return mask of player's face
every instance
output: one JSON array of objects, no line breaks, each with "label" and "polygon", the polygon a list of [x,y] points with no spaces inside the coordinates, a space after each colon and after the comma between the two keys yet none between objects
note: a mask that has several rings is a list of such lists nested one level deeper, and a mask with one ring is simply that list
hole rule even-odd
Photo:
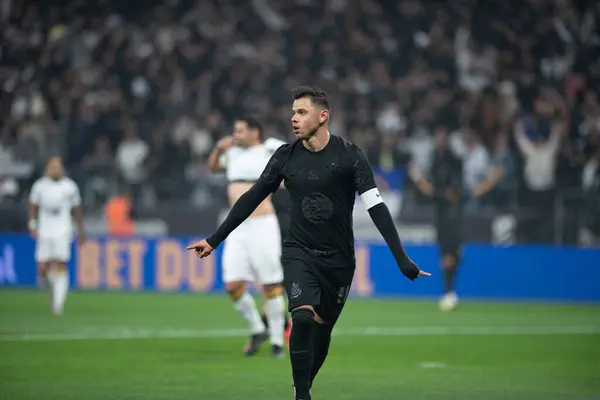
[{"label": "player's face", "polygon": [[50,159],[47,165],[46,172],[49,177],[55,180],[56,180],[60,179],[63,175],[63,165],[61,159],[57,157],[52,157],[54,158]]},{"label": "player's face", "polygon": [[255,131],[249,128],[247,122],[243,121],[236,121],[234,124],[233,140],[235,145],[243,147],[247,147],[252,145],[257,139],[257,135]]},{"label": "player's face", "polygon": [[315,107],[309,98],[301,98],[294,101],[292,111],[292,116],[291,120],[294,134],[298,140],[309,140],[319,128],[327,121],[328,115],[328,111],[319,107]]}]

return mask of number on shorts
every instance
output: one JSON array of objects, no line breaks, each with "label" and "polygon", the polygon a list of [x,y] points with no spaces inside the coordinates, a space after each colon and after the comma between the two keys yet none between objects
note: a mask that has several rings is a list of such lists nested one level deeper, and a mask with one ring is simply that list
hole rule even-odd
[{"label": "number on shorts", "polygon": [[346,286],[339,289],[337,299],[337,303],[340,304],[344,304],[349,294],[350,290],[350,285],[348,286]]}]

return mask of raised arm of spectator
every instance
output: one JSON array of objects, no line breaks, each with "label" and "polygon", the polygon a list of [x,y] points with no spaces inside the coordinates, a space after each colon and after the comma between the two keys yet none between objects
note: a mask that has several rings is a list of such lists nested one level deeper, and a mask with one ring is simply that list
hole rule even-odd
[{"label": "raised arm of spectator", "polygon": [[534,146],[528,138],[526,138],[524,125],[522,120],[518,120],[514,125],[514,131],[515,139],[520,151],[527,156],[531,155],[534,151]]}]

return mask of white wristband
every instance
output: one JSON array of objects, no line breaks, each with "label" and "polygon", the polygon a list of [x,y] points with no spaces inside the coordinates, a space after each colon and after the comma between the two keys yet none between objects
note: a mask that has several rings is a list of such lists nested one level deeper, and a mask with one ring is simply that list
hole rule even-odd
[{"label": "white wristband", "polygon": [[28,226],[29,230],[33,230],[37,229],[38,223],[37,225],[37,220],[30,220],[28,224]]}]

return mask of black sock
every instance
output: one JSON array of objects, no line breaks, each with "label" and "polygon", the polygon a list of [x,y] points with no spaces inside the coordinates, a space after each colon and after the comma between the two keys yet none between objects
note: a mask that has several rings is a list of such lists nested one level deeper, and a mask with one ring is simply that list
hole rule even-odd
[{"label": "black sock", "polygon": [[292,312],[292,330],[290,340],[290,356],[295,390],[297,399],[310,399],[310,381],[314,350],[313,349],[313,330],[315,326],[314,317],[314,313],[310,310],[304,309],[298,309]]},{"label": "black sock", "polygon": [[266,329],[268,330],[268,320],[266,314],[263,312],[261,312],[261,317],[262,321],[264,324]]},{"label": "black sock", "polygon": [[327,356],[331,339],[332,325],[315,324],[313,331],[314,350],[313,353],[313,365],[311,371],[310,386],[312,387],[313,381],[324,362]]}]

